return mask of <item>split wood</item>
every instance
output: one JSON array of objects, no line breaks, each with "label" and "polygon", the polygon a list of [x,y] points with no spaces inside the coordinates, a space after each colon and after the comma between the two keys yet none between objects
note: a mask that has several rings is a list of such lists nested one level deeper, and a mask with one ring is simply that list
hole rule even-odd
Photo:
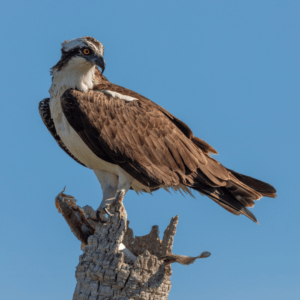
[{"label": "split wood", "polygon": [[113,215],[108,217],[107,223],[98,222],[95,211],[89,206],[81,207],[77,205],[74,197],[67,195],[63,191],[55,199],[56,206],[66,221],[75,236],[81,241],[83,253],[80,257],[75,275],[78,280],[72,300],[127,300],[131,299],[140,300],[167,300],[171,287],[171,263],[177,262],[184,265],[189,265],[199,258],[204,258],[211,255],[206,251],[195,257],[172,254],[172,248],[178,222],[178,216],[172,218],[169,225],[164,233],[163,240],[160,240],[158,226],[153,226],[149,234],[139,237],[134,237],[133,230],[128,227],[127,214],[123,202],[124,194],[120,194],[116,202],[109,208]]}]

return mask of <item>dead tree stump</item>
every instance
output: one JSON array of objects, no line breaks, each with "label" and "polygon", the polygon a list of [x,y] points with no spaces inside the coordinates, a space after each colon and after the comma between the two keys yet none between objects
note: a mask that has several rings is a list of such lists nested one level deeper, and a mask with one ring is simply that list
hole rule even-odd
[{"label": "dead tree stump", "polygon": [[82,208],[76,205],[76,200],[71,196],[65,195],[63,190],[55,199],[56,206],[63,216],[74,234],[82,243],[83,254],[80,256],[75,275],[78,280],[72,300],[127,300],[131,299],[148,300],[167,300],[171,287],[171,263],[176,262],[187,265],[193,263],[196,259],[210,256],[210,252],[204,252],[196,257],[191,257],[172,254],[172,248],[178,220],[178,216],[172,218],[166,230],[162,242],[159,238],[158,226],[153,226],[149,234],[141,237],[134,237],[132,229],[128,228],[127,214],[122,202],[124,195],[120,194],[117,200],[110,209],[114,216],[108,216],[108,223],[101,223],[97,221],[95,211],[89,206]]}]

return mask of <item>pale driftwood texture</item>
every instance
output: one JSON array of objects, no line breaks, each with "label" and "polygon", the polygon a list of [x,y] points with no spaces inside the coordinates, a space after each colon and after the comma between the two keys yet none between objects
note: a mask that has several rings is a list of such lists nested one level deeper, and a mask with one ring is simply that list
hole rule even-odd
[{"label": "pale driftwood texture", "polygon": [[72,300],[110,300],[114,299],[123,300],[128,299],[151,300],[167,300],[171,287],[170,277],[172,273],[171,263],[176,262],[186,265],[193,263],[198,258],[208,257],[211,253],[205,252],[196,257],[191,257],[172,254],[172,248],[178,220],[178,216],[172,218],[166,230],[162,242],[159,238],[158,226],[153,226],[149,234],[141,237],[134,237],[132,229],[128,228],[127,214],[122,202],[124,194],[120,194],[117,200],[110,209],[114,216],[108,216],[108,222],[103,224],[96,221],[95,211],[89,206],[82,208],[75,204],[76,200],[71,196],[66,195],[62,192],[56,197],[55,202],[58,209],[63,215],[75,236],[82,242],[83,253],[80,257],[76,272],[77,285]]}]

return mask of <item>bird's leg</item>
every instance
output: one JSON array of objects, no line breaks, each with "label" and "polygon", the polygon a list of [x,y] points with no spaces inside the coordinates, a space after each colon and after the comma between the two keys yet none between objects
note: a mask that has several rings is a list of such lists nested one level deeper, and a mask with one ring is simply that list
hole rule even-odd
[{"label": "bird's leg", "polygon": [[97,170],[93,170],[98,179],[101,185],[103,196],[102,202],[101,203],[96,212],[96,216],[98,220],[102,222],[106,222],[106,214],[110,214],[108,210],[108,207],[114,202],[117,189],[118,185],[118,176],[109,172]]},{"label": "bird's leg", "polygon": [[131,176],[122,169],[118,167],[118,183],[117,190],[115,196],[115,202],[119,197],[120,193],[124,192],[124,196],[130,188],[134,179],[133,178],[132,176]]},{"label": "bird's leg", "polygon": [[[115,202],[118,198],[121,192],[124,192],[124,194],[128,191],[131,186],[133,179],[133,178],[122,169],[118,167],[117,169],[118,173],[117,180],[118,178],[117,185],[113,184],[112,186],[112,181],[109,181],[105,183],[107,184],[101,183],[101,184],[103,192],[103,199],[97,211],[99,212],[98,215],[101,214],[100,218],[103,222],[103,214],[113,215],[109,212],[109,206]],[[117,175],[114,175],[110,173],[110,175],[115,176]],[[98,179],[100,178],[97,175]],[[112,195],[113,192],[113,197]]]}]

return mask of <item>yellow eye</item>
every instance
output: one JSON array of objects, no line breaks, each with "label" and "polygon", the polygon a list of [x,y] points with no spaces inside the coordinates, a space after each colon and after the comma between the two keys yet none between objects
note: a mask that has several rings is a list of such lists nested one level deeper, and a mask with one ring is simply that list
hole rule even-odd
[{"label": "yellow eye", "polygon": [[90,54],[90,50],[86,48],[83,50],[84,55],[85,54],[86,55]]}]

